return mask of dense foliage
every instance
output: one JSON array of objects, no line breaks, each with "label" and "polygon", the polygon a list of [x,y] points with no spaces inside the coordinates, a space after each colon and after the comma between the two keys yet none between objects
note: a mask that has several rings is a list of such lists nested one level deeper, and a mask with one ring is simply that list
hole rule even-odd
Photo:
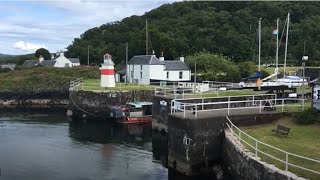
[{"label": "dense foliage", "polygon": [[62,68],[57,68],[35,67],[30,68],[22,67],[18,68],[14,71],[0,73],[0,91],[38,91],[45,90],[60,89],[68,86],[69,82],[74,79],[81,77],[86,78],[99,78],[100,74],[99,68],[97,66],[93,67],[84,67]]},{"label": "dense foliage", "polygon": [[38,60],[41,55],[44,59],[45,60],[51,60],[51,55],[49,51],[47,49],[43,48],[40,48],[35,51],[35,56]]},{"label": "dense foliage", "polygon": [[203,51],[190,56],[186,56],[186,62],[193,71],[194,71],[196,65],[197,76],[199,76],[204,80],[229,81],[232,81],[239,80],[240,76],[240,73],[237,66],[226,57],[220,56],[221,55],[210,54],[209,52]]},{"label": "dense foliage", "polygon": [[309,108],[307,109],[302,112],[296,114],[293,120],[297,123],[300,124],[311,124],[317,122],[319,122],[320,124],[319,111],[315,110],[311,108]]},{"label": "dense foliage", "polygon": [[[303,54],[305,43],[305,54],[309,55],[309,64],[320,64],[316,61],[320,59],[320,32],[320,3],[316,2],[179,2],[164,5],[141,16],[134,16],[123,19],[122,21],[104,24],[99,27],[92,28],[83,33],[79,38],[75,38],[73,42],[68,48],[67,56],[72,57],[79,57],[81,62],[85,63],[87,59],[87,48],[90,47],[90,62],[101,63],[104,52],[110,52],[117,64],[124,63],[125,59],[125,43],[129,42],[129,58],[134,55],[145,54],[145,20],[148,19],[149,31],[151,42],[149,49],[154,49],[158,57],[161,51],[163,51],[166,59],[174,59],[182,55],[190,55],[205,50],[213,54],[221,54],[228,57],[235,62],[248,61],[246,60],[254,61],[257,65],[257,35],[258,19],[262,17],[262,63],[270,62],[274,62],[275,51],[276,47],[275,43],[276,39],[272,32],[276,26],[276,19],[280,17],[280,26],[279,31],[282,32],[288,11],[291,13],[291,18],[289,35],[288,60],[293,64],[300,64],[299,60]],[[281,64],[284,58],[284,43],[280,44],[279,61]],[[281,40],[284,41],[285,35]]]}]

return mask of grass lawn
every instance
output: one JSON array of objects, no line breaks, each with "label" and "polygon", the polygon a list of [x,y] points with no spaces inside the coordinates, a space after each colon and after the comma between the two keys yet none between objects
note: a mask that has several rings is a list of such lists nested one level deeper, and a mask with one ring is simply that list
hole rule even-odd
[{"label": "grass lawn", "polygon": [[155,86],[149,85],[144,85],[125,83],[116,83],[116,87],[112,88],[101,88],[100,85],[100,79],[85,79],[80,86],[79,85],[76,89],[80,90],[93,91],[99,91],[103,90],[118,91],[135,90],[154,90]]},{"label": "grass lawn", "polygon": [[[320,160],[320,124],[304,125],[299,125],[293,122],[291,117],[285,117],[280,120],[273,123],[246,127],[239,127],[244,131],[255,138],[263,142],[289,152],[311,158]],[[294,157],[289,155],[289,162],[298,165],[311,169],[318,171],[320,171],[320,163],[313,162]],[[320,175],[318,175],[301,170],[291,166],[289,166],[289,171],[293,172],[299,176],[308,178],[313,179],[320,179]],[[275,129],[278,124],[291,128],[289,135],[286,137],[278,135],[270,130]],[[258,148],[280,159],[285,160],[285,155],[266,146],[259,144]],[[274,164],[281,169],[285,169],[285,164],[260,153],[257,154],[263,160],[269,163]],[[250,144],[254,145],[254,142],[252,140],[248,140]],[[248,147],[253,153],[255,151],[248,146]],[[241,137],[245,137],[244,135]]]}]

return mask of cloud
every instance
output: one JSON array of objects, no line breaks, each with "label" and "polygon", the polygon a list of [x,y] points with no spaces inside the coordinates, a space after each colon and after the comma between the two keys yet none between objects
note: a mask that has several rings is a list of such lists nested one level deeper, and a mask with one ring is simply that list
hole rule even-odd
[{"label": "cloud", "polygon": [[49,51],[61,50],[71,44],[74,39],[78,37],[88,29],[99,26],[108,22],[119,21],[126,17],[129,17],[133,15],[142,15],[146,12],[165,4],[174,2],[176,0],[108,0],[104,1],[98,0],[74,0],[70,1],[60,0],[54,0],[50,1],[44,0],[35,1],[29,0],[15,1],[5,4],[0,1],[0,10],[4,6],[12,8],[23,8],[23,10],[17,11],[0,11],[1,19],[0,24],[0,47],[1,53],[14,54],[20,54],[24,53],[30,48],[43,46],[42,43],[47,46]]},{"label": "cloud", "polygon": [[39,49],[40,48],[47,48],[46,46],[39,44],[35,44],[22,41],[19,41],[13,44],[13,46],[14,48],[26,51],[35,50]]}]

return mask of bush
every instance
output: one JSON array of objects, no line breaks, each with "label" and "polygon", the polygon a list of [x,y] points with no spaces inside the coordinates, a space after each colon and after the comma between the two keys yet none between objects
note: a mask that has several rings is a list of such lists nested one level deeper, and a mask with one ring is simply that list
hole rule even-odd
[{"label": "bush", "polygon": [[299,113],[295,115],[293,120],[295,120],[293,121],[299,124],[312,124],[316,122],[320,122],[319,119],[320,121],[319,115],[319,111],[315,110],[311,108],[305,110],[304,111]]}]

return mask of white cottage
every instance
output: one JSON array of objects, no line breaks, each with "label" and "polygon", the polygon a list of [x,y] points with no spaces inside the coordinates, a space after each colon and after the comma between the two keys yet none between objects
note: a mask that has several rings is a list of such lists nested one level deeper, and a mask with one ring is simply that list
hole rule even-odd
[{"label": "white cottage", "polygon": [[61,67],[59,68],[69,67],[80,66],[80,62],[78,58],[67,58],[64,56],[64,52],[61,51],[59,54],[60,55],[53,60],[57,61],[55,62],[54,67]]},{"label": "white cottage", "polygon": [[127,66],[127,70],[129,82],[134,83],[145,84],[149,84],[153,81],[172,81],[170,82],[177,81],[191,81],[191,72],[189,67],[185,64],[183,56],[178,60],[164,60],[164,57],[160,57],[159,59],[154,55],[140,55],[138,56],[134,56],[129,62]]}]

